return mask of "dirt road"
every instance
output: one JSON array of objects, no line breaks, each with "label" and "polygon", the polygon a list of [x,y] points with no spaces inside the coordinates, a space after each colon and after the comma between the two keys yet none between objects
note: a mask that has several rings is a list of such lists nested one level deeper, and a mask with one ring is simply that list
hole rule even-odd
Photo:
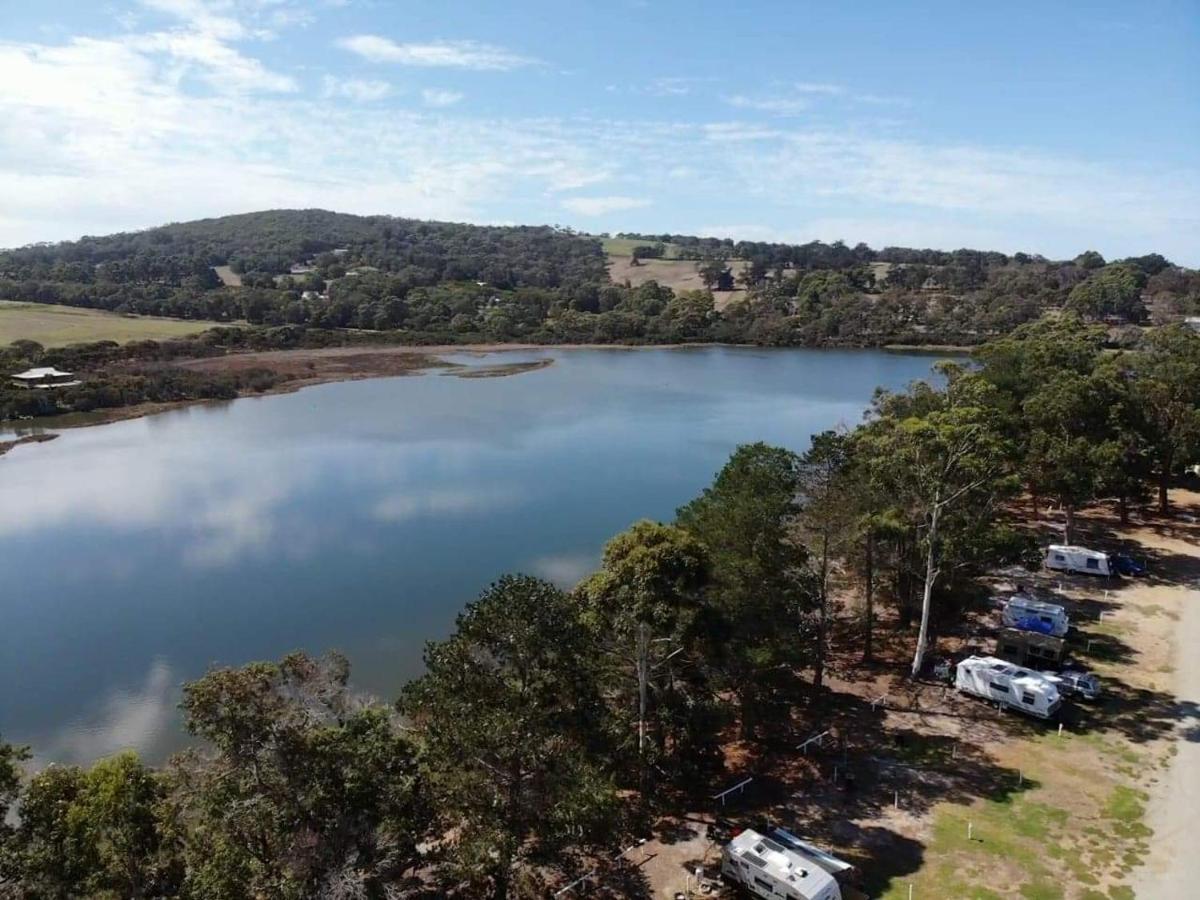
[{"label": "dirt road", "polygon": [[1180,714],[1179,730],[1175,745],[1177,749],[1168,771],[1152,797],[1147,823],[1153,830],[1152,853],[1135,884],[1137,897],[1147,900],[1189,900],[1200,895],[1200,854],[1197,850],[1197,829],[1200,825],[1200,588],[1187,593],[1181,606],[1176,633],[1175,660],[1175,695]]}]

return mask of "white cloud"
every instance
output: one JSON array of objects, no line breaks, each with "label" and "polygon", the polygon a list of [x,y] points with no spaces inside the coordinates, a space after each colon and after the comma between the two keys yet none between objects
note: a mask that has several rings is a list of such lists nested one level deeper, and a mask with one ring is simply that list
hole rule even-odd
[{"label": "white cloud", "polygon": [[562,200],[561,205],[566,209],[577,214],[587,216],[598,216],[616,212],[646,207],[650,205],[650,200],[625,196],[602,196],[600,197],[573,197]]},{"label": "white cloud", "polygon": [[[1182,262],[1198,262],[1200,178],[1195,167],[1170,169],[1106,163],[1028,148],[1005,148],[881,137],[879,131],[823,130],[790,122],[622,120],[541,117],[445,116],[409,109],[369,118],[347,99],[367,100],[382,90],[370,81],[343,89],[344,79],[318,83],[316,92],[293,91],[290,75],[268,71],[247,47],[185,27],[58,43],[0,43],[0,246],[145,227],[167,221],[267,208],[319,206],[347,211],[484,222],[552,222],[563,211],[591,217],[652,205],[667,216],[663,230],[694,230],[708,220],[782,227],[803,236],[875,241],[874,234],[903,238],[890,223],[903,223],[915,238],[894,242],[954,247],[994,233],[1004,240],[982,245],[1070,256],[1091,245],[1112,256],[1157,250]],[[622,185],[595,196],[560,196],[601,184]],[[810,226],[847,225],[840,234],[811,234]],[[871,230],[854,234],[854,222]]]},{"label": "white cloud", "polygon": [[379,35],[358,35],[338,40],[338,45],[372,62],[422,67],[446,67],[467,69],[504,71],[534,64],[537,60],[514,53],[503,48],[475,41],[438,41],[423,43],[399,43]]},{"label": "white cloud", "polygon": [[328,98],[334,97],[347,99],[355,102],[364,103],[379,101],[390,95],[392,90],[391,85],[384,81],[360,79],[345,79],[327,75],[323,79],[323,87],[322,96]]},{"label": "white cloud", "polygon": [[427,89],[421,91],[423,102],[428,106],[440,108],[453,105],[461,101],[464,97],[463,93],[451,90],[437,89]]},{"label": "white cloud", "polygon": [[770,113],[781,116],[794,116],[810,108],[810,102],[804,98],[790,97],[757,98],[739,94],[726,97],[725,101],[732,106]]},{"label": "white cloud", "polygon": [[798,82],[791,86],[794,91],[798,93],[817,94],[832,96],[842,95],[846,93],[846,89],[842,86],[828,83],[804,82]]}]

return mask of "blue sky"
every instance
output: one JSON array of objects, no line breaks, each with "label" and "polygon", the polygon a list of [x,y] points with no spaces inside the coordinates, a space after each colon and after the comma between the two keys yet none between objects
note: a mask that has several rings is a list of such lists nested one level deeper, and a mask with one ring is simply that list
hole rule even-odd
[{"label": "blue sky", "polygon": [[261,208],[318,206],[346,211],[496,223],[557,223],[588,231],[669,231],[788,241],[827,240],[951,248],[966,246],[1067,257],[1092,247],[1111,257],[1159,251],[1184,264],[1200,265],[1200,3],[718,3],[636,0],[507,2],[299,0],[0,0],[0,246],[66,238]]}]

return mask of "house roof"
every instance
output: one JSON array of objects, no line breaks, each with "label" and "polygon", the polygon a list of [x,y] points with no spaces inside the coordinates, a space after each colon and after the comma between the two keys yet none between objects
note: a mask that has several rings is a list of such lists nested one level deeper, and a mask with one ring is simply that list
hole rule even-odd
[{"label": "house roof", "polygon": [[73,373],[62,371],[52,367],[40,367],[29,369],[23,372],[14,374],[10,377],[21,379],[30,380],[35,380],[48,377],[72,377]]}]

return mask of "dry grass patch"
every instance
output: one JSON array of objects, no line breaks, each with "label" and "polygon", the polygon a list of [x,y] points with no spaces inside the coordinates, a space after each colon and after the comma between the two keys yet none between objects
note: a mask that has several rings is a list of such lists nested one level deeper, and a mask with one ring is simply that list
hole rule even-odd
[{"label": "dry grass patch", "polygon": [[219,324],[214,322],[125,315],[104,311],[57,305],[0,300],[0,346],[21,339],[36,341],[46,347],[57,347],[75,343],[108,340],[124,343],[136,340],[176,338],[198,333]]}]

